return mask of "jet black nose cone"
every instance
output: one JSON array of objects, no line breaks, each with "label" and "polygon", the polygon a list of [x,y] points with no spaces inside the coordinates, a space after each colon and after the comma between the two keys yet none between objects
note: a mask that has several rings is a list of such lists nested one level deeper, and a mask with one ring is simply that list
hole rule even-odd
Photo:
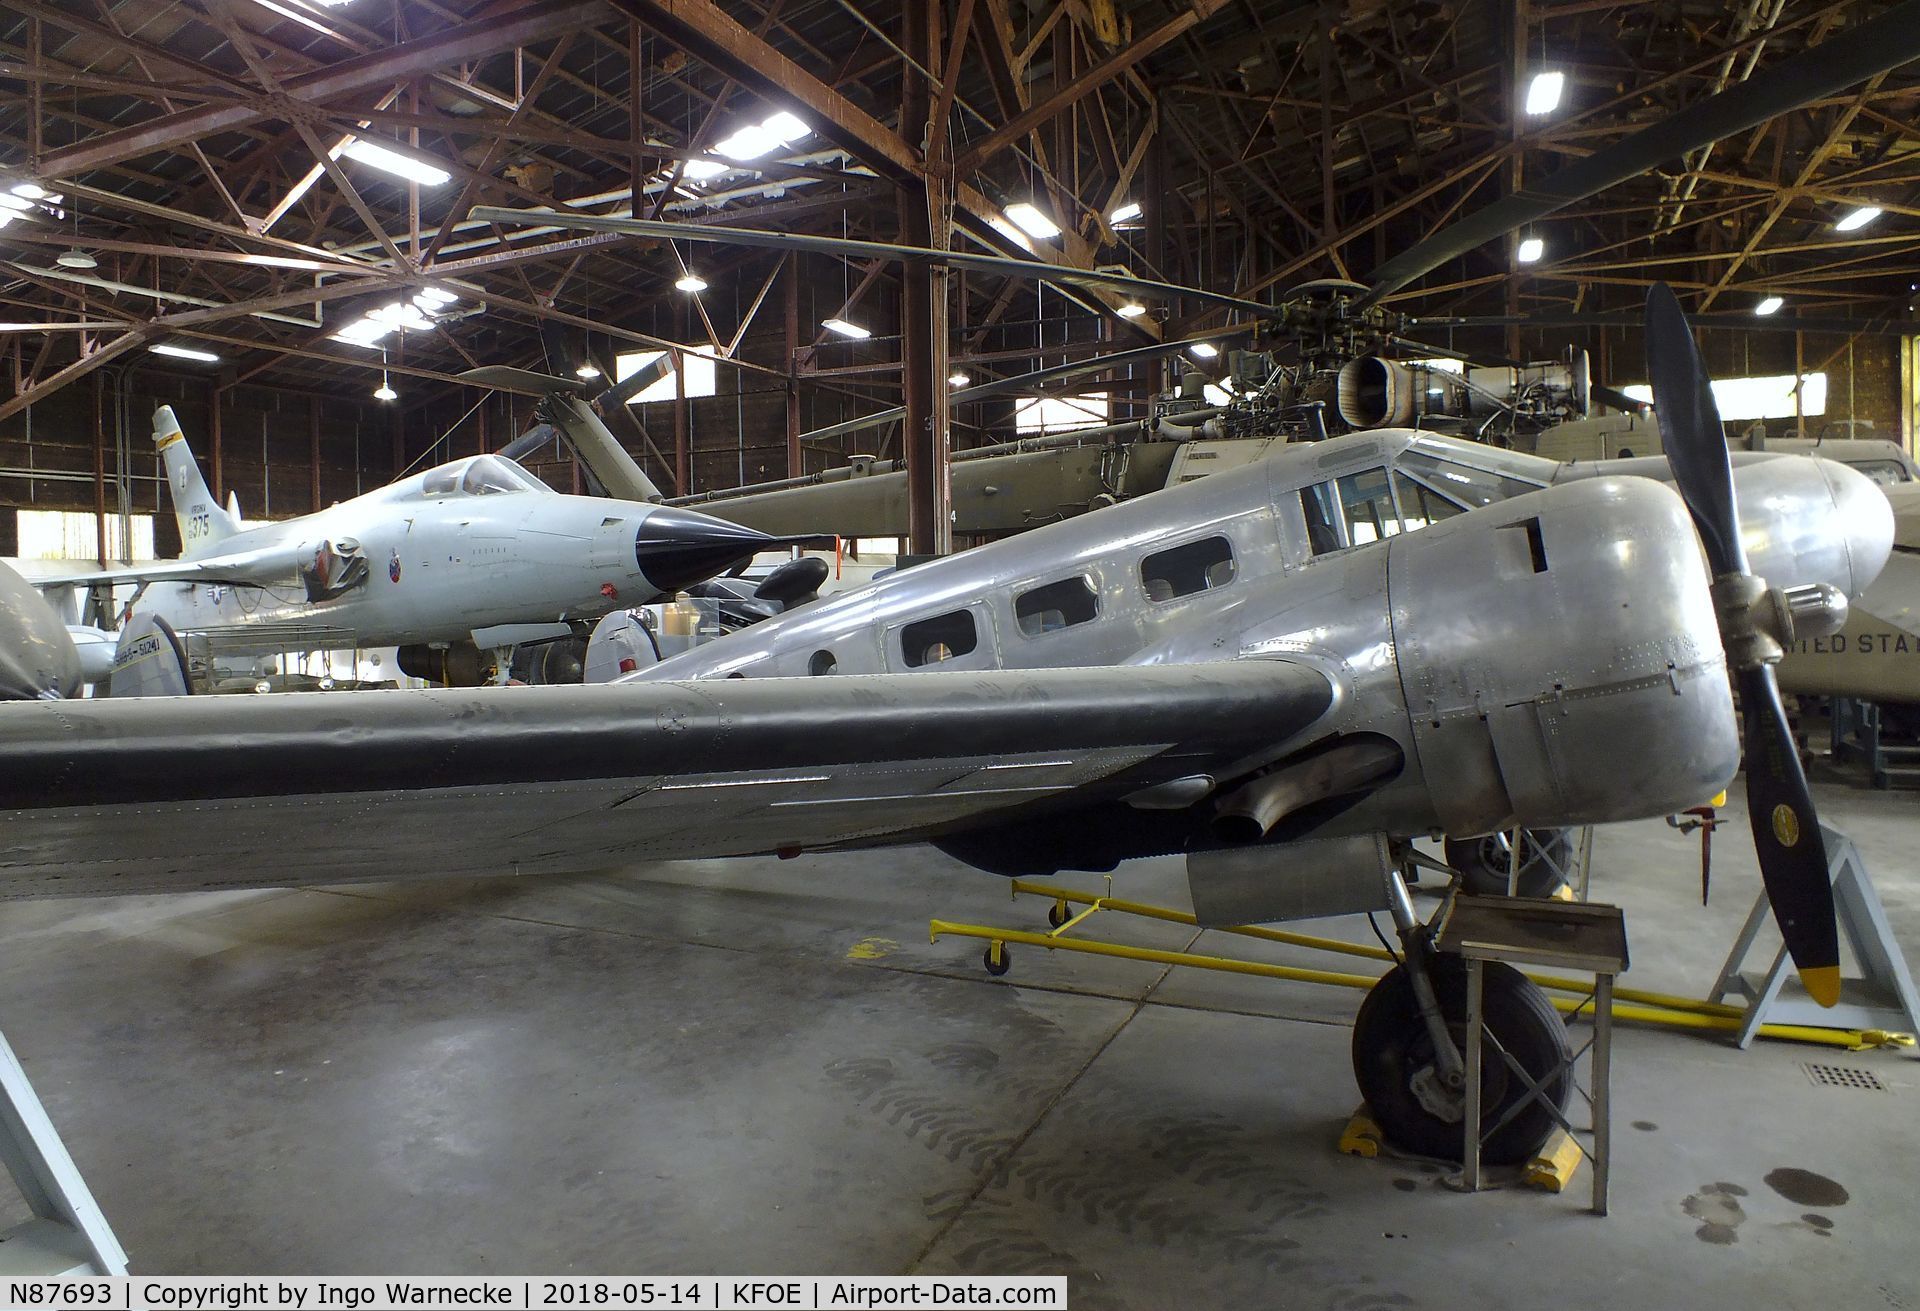
[{"label": "jet black nose cone", "polygon": [[636,563],[648,582],[661,594],[669,594],[713,576],[775,544],[776,539],[752,529],[686,509],[658,505],[641,521],[636,534]]}]

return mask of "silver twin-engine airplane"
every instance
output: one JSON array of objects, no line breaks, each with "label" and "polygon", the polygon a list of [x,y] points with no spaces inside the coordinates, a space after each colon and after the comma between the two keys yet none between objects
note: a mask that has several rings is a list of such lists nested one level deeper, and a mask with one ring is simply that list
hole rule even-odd
[{"label": "silver twin-engine airplane", "polygon": [[[729,636],[636,679],[585,687],[0,704],[0,892],[88,894],[607,868],[645,860],[931,843],[989,870],[1052,870],[1180,851],[1203,923],[1233,923],[1386,907],[1407,950],[1364,1007],[1353,1039],[1362,1088],[1387,1133],[1419,1151],[1460,1152],[1464,971],[1416,916],[1403,877],[1411,838],[1656,817],[1701,803],[1727,785],[1742,758],[1728,679],[1739,684],[1747,729],[1748,802],[1767,892],[1809,992],[1829,1003],[1838,993],[1838,945],[1821,834],[1772,680],[1783,642],[1833,630],[1888,557],[1893,523],[1886,499],[1858,473],[1806,457],[1758,461],[1733,474],[1707,382],[1678,307],[1661,287],[1651,302],[1648,349],[1676,487],[1621,461],[1558,481],[1469,445],[1404,433],[1339,438],[921,567]],[[1496,1037],[1559,1099],[1565,1032],[1524,975],[1490,967],[1485,984]],[[1488,1159],[1517,1159],[1543,1141],[1552,1119],[1529,1107],[1486,1144]],[[1488,1095],[1493,1121],[1524,1096],[1505,1076]],[[28,615],[15,646],[35,651]]]},{"label": "silver twin-engine airplane", "polygon": [[407,673],[456,682],[461,662],[445,660],[446,650],[513,645],[487,636],[503,627],[565,624],[666,596],[778,544],[779,539],[687,509],[557,493],[507,457],[482,454],[447,463],[306,516],[250,526],[213,498],[170,406],[154,415],[154,439],[164,464],[184,548],[181,559],[62,579],[61,584],[128,580],[141,586],[128,616],[155,615],[177,632],[219,632],[224,650],[270,652],[303,645],[314,630],[337,631],[351,646],[400,646]]}]

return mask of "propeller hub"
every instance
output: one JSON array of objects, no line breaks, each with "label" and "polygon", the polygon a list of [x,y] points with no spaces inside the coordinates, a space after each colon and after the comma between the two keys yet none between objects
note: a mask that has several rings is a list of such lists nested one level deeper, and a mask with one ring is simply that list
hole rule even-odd
[{"label": "propeller hub", "polygon": [[1748,572],[1725,573],[1713,581],[1711,594],[1729,666],[1740,672],[1778,663],[1783,657],[1786,645],[1793,641],[1793,619],[1783,592],[1769,588],[1764,580]]}]

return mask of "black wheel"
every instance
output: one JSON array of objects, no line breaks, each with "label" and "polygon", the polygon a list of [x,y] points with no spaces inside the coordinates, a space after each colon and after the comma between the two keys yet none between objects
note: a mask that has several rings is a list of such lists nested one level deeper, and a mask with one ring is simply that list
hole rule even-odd
[{"label": "black wheel", "polygon": [[1056,901],[1049,906],[1047,917],[1050,926],[1057,929],[1066,923],[1072,916],[1073,912],[1070,906],[1062,902]]},{"label": "black wheel", "polygon": [[[1506,895],[1511,847],[1511,833],[1499,832],[1481,837],[1462,840],[1447,839],[1444,848],[1446,863],[1461,874],[1463,890],[1479,895]],[[1518,895],[1530,897],[1549,897],[1564,883],[1563,872],[1569,867],[1573,848],[1570,832],[1564,829],[1522,829],[1521,862],[1517,884]]]},{"label": "black wheel", "polygon": [[[1442,1088],[1434,1065],[1432,1045],[1404,965],[1389,971],[1366,997],[1356,1018],[1352,1049],[1356,1080],[1376,1122],[1390,1140],[1409,1152],[1457,1161],[1463,1156],[1463,1095]],[[1565,1027],[1545,993],[1517,970],[1495,961],[1484,964],[1484,1013],[1490,1038],[1483,1047],[1482,1126],[1494,1126],[1527,1092],[1494,1048],[1496,1041],[1564,1112],[1572,1082],[1566,1069],[1548,1077],[1569,1055]],[[1481,1160],[1489,1164],[1514,1164],[1534,1157],[1558,1124],[1544,1107],[1532,1102],[1484,1141]],[[1465,1050],[1466,964],[1458,956],[1434,956],[1432,970],[1436,995],[1455,1042]]]},{"label": "black wheel", "polygon": [[997,977],[1005,975],[1010,967],[1010,954],[1004,944],[995,944],[988,947],[983,956],[983,966],[988,974]]}]

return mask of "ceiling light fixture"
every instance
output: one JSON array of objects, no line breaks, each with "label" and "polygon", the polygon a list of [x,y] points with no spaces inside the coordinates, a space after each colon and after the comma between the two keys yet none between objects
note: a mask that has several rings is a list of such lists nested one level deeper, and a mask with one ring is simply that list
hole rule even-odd
[{"label": "ceiling light fixture", "polygon": [[576,368],[574,375],[582,379],[593,379],[601,376],[601,370],[590,360],[586,360]]},{"label": "ceiling light fixture", "polygon": [[1551,112],[1559,106],[1565,86],[1565,73],[1558,71],[1547,71],[1535,75],[1529,86],[1524,104],[1525,112],[1530,115],[1543,115]]},{"label": "ceiling light fixture", "polygon": [[691,270],[687,270],[674,284],[677,289],[685,293],[696,294],[707,289],[709,284]]},{"label": "ceiling light fixture", "polygon": [[1882,215],[1883,210],[1875,206],[1862,206],[1856,208],[1837,221],[1834,226],[1837,231],[1850,232],[1863,228]]},{"label": "ceiling light fixture", "polygon": [[1198,358],[1205,359],[1211,359],[1218,355],[1218,348],[1208,341],[1193,342],[1189,348],[1191,354]]},{"label": "ceiling light fixture", "polygon": [[1136,202],[1129,202],[1113,210],[1109,216],[1110,223],[1121,224],[1136,220],[1143,216],[1143,206]]},{"label": "ceiling light fixture", "polygon": [[1007,219],[994,215],[988,221],[991,227],[1019,247],[1030,252],[1033,248],[1031,241],[1025,232]]},{"label": "ceiling light fixture", "polygon": [[1521,240],[1517,249],[1516,256],[1519,263],[1528,264],[1537,262],[1543,257],[1545,248],[1543,238],[1529,236]]},{"label": "ceiling light fixture", "polygon": [[79,270],[92,270],[98,267],[98,260],[85,250],[69,249],[55,257],[55,263],[63,267]]},{"label": "ceiling light fixture", "polygon": [[1754,307],[1754,313],[1759,316],[1767,316],[1776,313],[1784,304],[1783,297],[1773,295],[1764,298]]},{"label": "ceiling light fixture", "polygon": [[210,352],[164,343],[149,346],[150,352],[166,356],[211,363],[220,361],[219,355]]},{"label": "ceiling light fixture", "polygon": [[391,150],[367,140],[355,137],[340,146],[339,153],[360,163],[423,185],[440,186],[451,180],[450,172]]},{"label": "ceiling light fixture", "polygon": [[970,376],[963,372],[956,371],[949,376],[948,381],[951,387],[960,388],[968,386],[971,381]]},{"label": "ceiling light fixture", "polygon": [[1117,308],[1116,312],[1120,317],[1132,319],[1146,314],[1146,306],[1137,302],[1129,302]]},{"label": "ceiling light fixture", "polygon": [[869,329],[837,317],[830,317],[821,321],[821,326],[841,336],[856,340],[868,339],[872,335]]},{"label": "ceiling light fixture", "polygon": [[1060,235],[1062,229],[1032,203],[1020,202],[1006,207],[1006,216],[1024,232],[1033,238],[1048,239]]}]

